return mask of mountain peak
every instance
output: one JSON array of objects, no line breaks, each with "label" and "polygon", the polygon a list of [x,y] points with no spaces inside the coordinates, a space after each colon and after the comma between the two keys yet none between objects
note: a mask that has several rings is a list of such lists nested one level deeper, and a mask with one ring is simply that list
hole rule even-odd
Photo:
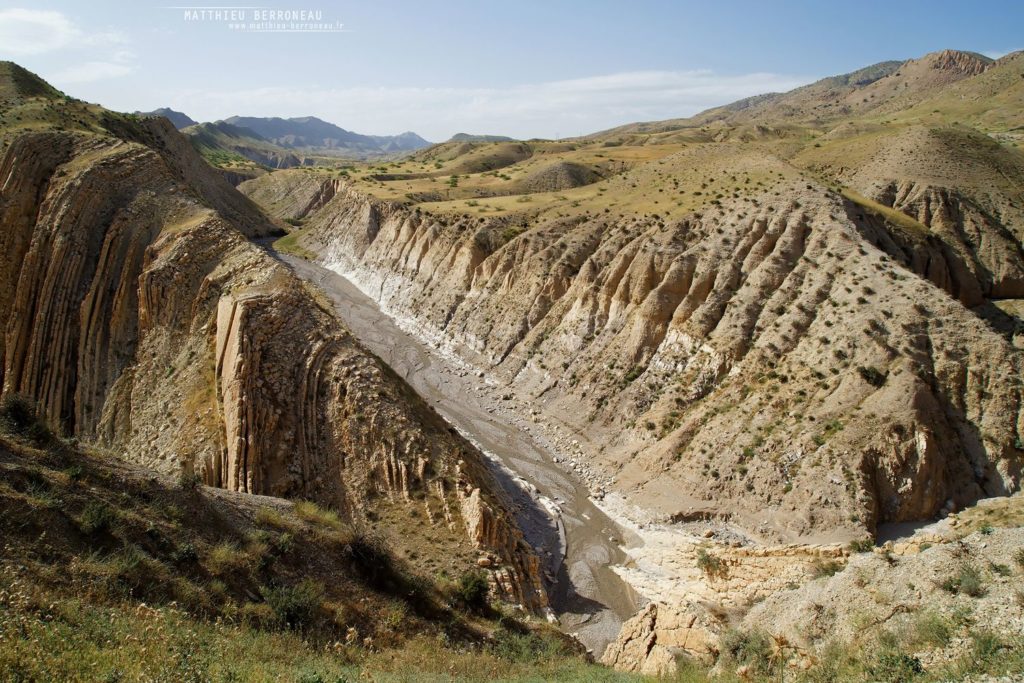
[{"label": "mountain peak", "polygon": [[62,93],[34,73],[13,62],[3,60],[0,64],[0,95],[7,97],[23,98],[34,97],[43,97],[51,99],[61,97]]},{"label": "mountain peak", "polygon": [[947,49],[928,54],[916,61],[932,68],[970,76],[979,74],[986,70],[995,61],[985,56],[974,52]]},{"label": "mountain peak", "polygon": [[197,124],[197,122],[183,112],[180,112],[167,107],[163,107],[147,112],[135,112],[136,114],[144,116],[163,117],[168,119],[174,127],[180,130]]}]

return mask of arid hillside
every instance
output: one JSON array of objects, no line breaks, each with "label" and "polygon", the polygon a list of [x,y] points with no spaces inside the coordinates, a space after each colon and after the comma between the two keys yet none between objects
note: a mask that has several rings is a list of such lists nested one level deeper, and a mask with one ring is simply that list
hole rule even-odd
[{"label": "arid hillside", "polygon": [[548,604],[535,557],[507,508],[505,495],[477,450],[457,434],[384,365],[365,351],[314,293],[250,239],[284,232],[207,165],[167,121],[112,113],[62,95],[22,68],[5,62],[0,75],[0,166],[4,185],[0,216],[0,326],[4,331],[0,372],[4,395],[28,397],[57,432],[120,454],[124,459],[168,475],[196,475],[204,484],[240,492],[314,501],[389,538],[398,536],[411,563],[422,570],[462,573],[484,562],[497,595],[540,612]]},{"label": "arid hillside", "polygon": [[[647,125],[564,142],[449,142],[403,161],[344,174],[294,170],[250,181],[244,189],[251,197],[272,196],[278,183],[302,184],[305,197],[334,196],[319,208],[287,213],[298,229],[284,241],[346,275],[418,333],[477,365],[542,417],[586,471],[595,493],[619,495],[667,522],[711,518],[735,523],[759,539],[849,540],[889,523],[917,520],[1020,489],[1023,426],[1021,320],[1014,316],[1024,273],[1024,158],[1010,137],[1022,110],[1006,107],[1004,118],[953,118],[941,107],[974,91],[1008,104],[1018,97],[1023,63],[1017,54],[995,61],[949,50],[902,64],[884,64],[785,94],[659,126]],[[580,179],[577,187],[548,188],[526,182],[552,168],[588,170],[547,176]]]}]

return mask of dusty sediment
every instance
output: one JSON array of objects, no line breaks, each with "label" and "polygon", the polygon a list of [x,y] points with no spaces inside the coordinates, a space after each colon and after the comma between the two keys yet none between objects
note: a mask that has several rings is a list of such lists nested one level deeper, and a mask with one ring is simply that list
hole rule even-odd
[{"label": "dusty sediment", "polygon": [[554,610],[563,628],[574,634],[598,656],[617,635],[622,622],[636,611],[638,597],[612,570],[625,559],[618,545],[622,538],[619,526],[592,503],[588,489],[551,457],[557,451],[536,423],[516,419],[493,383],[464,362],[421,341],[380,310],[375,302],[338,274],[303,259],[282,255],[299,276],[316,285],[330,298],[351,332],[402,377],[463,435],[494,460],[492,469],[515,504],[518,525],[531,545],[537,549]]}]

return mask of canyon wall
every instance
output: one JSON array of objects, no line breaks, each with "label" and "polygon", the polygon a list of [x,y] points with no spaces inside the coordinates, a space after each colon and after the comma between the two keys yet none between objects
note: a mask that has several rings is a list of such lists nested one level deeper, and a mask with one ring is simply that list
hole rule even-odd
[{"label": "canyon wall", "polygon": [[[946,275],[894,259],[895,248],[875,245],[892,231],[828,187],[800,181],[783,192],[721,202],[681,220],[593,215],[531,223],[514,218],[439,217],[343,189],[310,220],[302,241],[414,330],[485,368],[515,389],[518,396],[584,438],[583,458],[604,482],[673,520],[711,515],[735,521],[769,539],[812,539],[825,530],[850,538],[883,523],[929,518],[940,510],[1019,490],[1022,458],[1022,354],[1013,342],[963,305],[994,291],[1014,292],[1017,262],[1007,258],[1002,269],[961,267],[968,257],[951,258]],[[942,250],[956,252],[938,227],[934,239]]]},{"label": "canyon wall", "polygon": [[483,556],[498,595],[540,612],[548,605],[536,558],[506,510],[507,500],[479,454],[394,374],[356,342],[317,295],[247,237],[267,234],[277,228],[197,157],[187,144],[160,123],[115,116],[98,121],[103,130],[6,131],[0,151],[0,248],[0,326],[3,330],[2,392],[29,395],[58,430],[166,473],[194,473],[209,485],[251,493],[315,500],[339,511],[356,525],[374,525],[385,537],[427,534],[440,540],[421,554],[446,566],[477,566]]}]

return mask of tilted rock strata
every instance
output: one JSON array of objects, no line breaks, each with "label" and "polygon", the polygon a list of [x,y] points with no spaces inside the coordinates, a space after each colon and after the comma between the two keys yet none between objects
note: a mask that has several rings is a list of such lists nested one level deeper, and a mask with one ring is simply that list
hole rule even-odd
[{"label": "tilted rock strata", "polygon": [[[30,395],[63,432],[98,442],[165,473],[197,472],[207,484],[245,492],[312,499],[330,505],[358,523],[376,509],[415,510],[451,540],[426,552],[448,561],[457,554],[491,553],[498,568],[493,577],[499,593],[534,610],[547,606],[534,555],[504,509],[500,491],[479,453],[455,433],[395,375],[361,348],[328,310],[285,268],[242,236],[273,227],[260,215],[240,230],[211,204],[242,220],[252,204],[240,196],[207,198],[227,187],[216,175],[207,187],[189,185],[188,160],[168,159],[167,146],[151,142],[144,128],[128,132],[147,144],[84,132],[26,133],[5,141],[2,159],[0,293],[4,334],[3,391]],[[476,500],[471,508],[462,503],[468,489]]]},{"label": "tilted rock strata", "polygon": [[928,518],[945,506],[1019,490],[1022,453],[1017,445],[1023,424],[1020,351],[970,311],[863,238],[871,228],[859,207],[822,187],[793,185],[788,192],[731,201],[671,224],[654,217],[568,219],[545,222],[509,239],[507,219],[439,218],[343,190],[311,219],[306,243],[424,335],[487,367],[560,420],[592,435],[593,464],[616,486],[669,516],[707,513],[729,516],[771,538],[798,538],[826,528],[851,537],[882,522]]},{"label": "tilted rock strata", "polygon": [[317,210],[333,198],[343,181],[337,178],[326,178],[318,173],[301,170],[290,170],[277,172],[239,184],[239,190],[255,201],[272,215],[281,219],[300,220]]}]

